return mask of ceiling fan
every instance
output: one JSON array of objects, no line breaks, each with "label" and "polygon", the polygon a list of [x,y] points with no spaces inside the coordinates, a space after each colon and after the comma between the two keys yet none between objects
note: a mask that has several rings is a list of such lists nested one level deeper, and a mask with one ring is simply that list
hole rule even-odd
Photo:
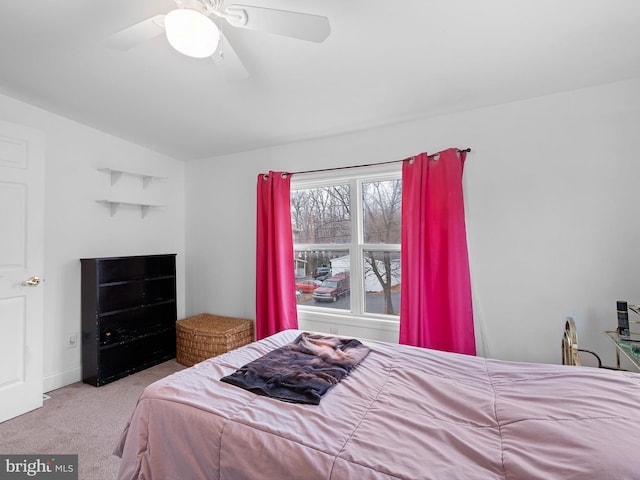
[{"label": "ceiling fan", "polygon": [[233,79],[247,78],[249,73],[222,31],[228,26],[271,33],[317,43],[323,42],[330,34],[330,25],[327,17],[297,12],[242,5],[232,5],[222,8],[223,0],[174,0],[178,7],[165,14],[158,14],[115,33],[104,40],[108,47],[120,50],[127,50],[142,42],[152,39],[164,32],[171,46],[181,53],[196,58],[211,58],[226,77]]}]

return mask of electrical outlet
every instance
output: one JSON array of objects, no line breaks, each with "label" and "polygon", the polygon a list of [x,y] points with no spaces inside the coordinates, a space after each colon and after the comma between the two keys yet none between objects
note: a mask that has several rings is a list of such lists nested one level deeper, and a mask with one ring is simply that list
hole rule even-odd
[{"label": "electrical outlet", "polygon": [[336,334],[336,336],[339,332],[338,328],[336,327],[330,327],[329,329],[329,333],[332,334]]},{"label": "electrical outlet", "polygon": [[77,345],[77,341],[78,339],[77,334],[72,334],[67,337],[66,344],[66,348],[70,349],[71,348],[75,348]]}]

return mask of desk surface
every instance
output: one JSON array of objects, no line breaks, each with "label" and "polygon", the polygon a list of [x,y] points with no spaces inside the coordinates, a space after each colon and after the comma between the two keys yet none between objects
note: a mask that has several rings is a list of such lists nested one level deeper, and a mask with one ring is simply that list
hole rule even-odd
[{"label": "desk surface", "polygon": [[640,336],[636,334],[632,334],[631,336],[634,340],[626,340],[621,338],[616,331],[605,331],[607,337],[615,344],[617,357],[618,368],[620,367],[619,362],[619,354],[621,353],[640,371]]}]

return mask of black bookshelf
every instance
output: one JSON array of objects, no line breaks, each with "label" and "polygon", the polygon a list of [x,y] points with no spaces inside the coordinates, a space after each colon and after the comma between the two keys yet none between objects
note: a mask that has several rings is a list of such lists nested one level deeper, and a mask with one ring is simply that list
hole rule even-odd
[{"label": "black bookshelf", "polygon": [[97,387],[176,357],[176,322],[177,318],[175,254],[81,259],[82,329],[82,381]]}]

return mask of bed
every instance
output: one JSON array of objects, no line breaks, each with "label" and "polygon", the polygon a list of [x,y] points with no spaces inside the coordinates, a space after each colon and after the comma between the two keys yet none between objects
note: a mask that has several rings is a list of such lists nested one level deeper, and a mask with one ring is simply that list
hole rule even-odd
[{"label": "bed", "polygon": [[585,367],[507,362],[380,342],[364,342],[372,350],[353,371],[324,395],[318,405],[287,403],[218,381],[242,366],[296,339],[301,331],[288,330],[173,374],[145,388],[114,452],[121,457],[119,479],[193,480],[200,479],[242,480],[247,479],[448,479],[640,479],[640,374]]}]

